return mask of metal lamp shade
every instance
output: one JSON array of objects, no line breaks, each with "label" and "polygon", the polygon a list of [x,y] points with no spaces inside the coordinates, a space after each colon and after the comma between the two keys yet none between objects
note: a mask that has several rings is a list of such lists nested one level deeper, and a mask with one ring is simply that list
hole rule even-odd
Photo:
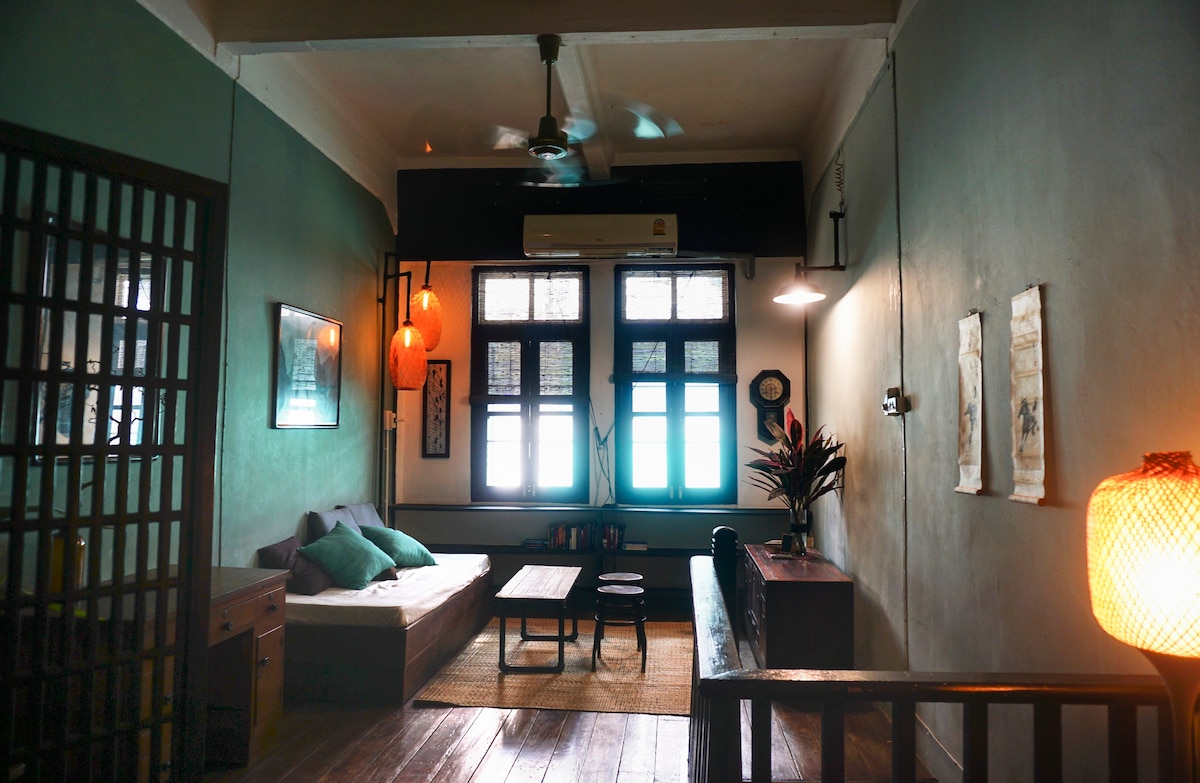
[{"label": "metal lamp shade", "polygon": [[398,390],[413,390],[420,389],[426,381],[427,363],[425,344],[421,333],[410,320],[406,320],[393,336],[390,344],[388,358],[389,370],[393,385]]}]

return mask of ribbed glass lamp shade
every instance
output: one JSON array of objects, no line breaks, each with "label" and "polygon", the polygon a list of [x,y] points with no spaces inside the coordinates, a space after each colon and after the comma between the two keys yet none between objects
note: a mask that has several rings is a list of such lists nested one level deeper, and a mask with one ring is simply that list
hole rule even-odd
[{"label": "ribbed glass lamp shade", "polygon": [[824,300],[827,296],[819,287],[801,278],[797,278],[792,282],[782,287],[772,300],[776,303],[785,304],[806,304]]},{"label": "ribbed glass lamp shade", "polygon": [[410,299],[410,317],[413,324],[419,331],[424,339],[425,351],[433,351],[439,343],[442,331],[442,309],[437,296],[429,285],[425,285]]},{"label": "ribbed glass lamp shade", "polygon": [[1200,469],[1193,463],[1190,452],[1146,453],[1141,469],[1104,479],[1093,492],[1087,510],[1087,566],[1093,613],[1102,628],[1115,638],[1140,650],[1187,658],[1200,658]]},{"label": "ribbed glass lamp shade", "polygon": [[412,321],[406,320],[393,336],[389,348],[388,363],[393,386],[398,390],[413,390],[420,389],[426,381],[427,363],[424,341],[420,331],[414,327]]}]

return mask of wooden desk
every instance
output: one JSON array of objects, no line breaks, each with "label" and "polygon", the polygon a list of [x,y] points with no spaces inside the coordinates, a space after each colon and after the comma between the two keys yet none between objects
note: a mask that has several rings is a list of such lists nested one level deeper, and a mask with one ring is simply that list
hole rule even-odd
[{"label": "wooden desk", "polygon": [[744,603],[743,621],[750,647],[759,666],[765,668],[854,669],[853,581],[812,548],[806,556],[789,559],[776,559],[769,556],[778,549],[745,544]]},{"label": "wooden desk", "polygon": [[208,698],[206,746],[206,762],[209,767],[245,766],[258,757],[274,737],[283,711],[283,687],[285,586],[289,570],[218,567],[213,569],[209,617]]},{"label": "wooden desk", "polygon": [[[499,669],[506,673],[555,673],[562,672],[565,666],[565,642],[578,639],[578,612],[572,611],[572,633],[565,633],[565,618],[572,588],[582,569],[578,566],[526,565],[515,574],[496,595],[500,624],[499,655]],[[510,605],[520,610],[521,622],[521,639],[528,641],[549,641],[558,643],[558,658],[556,666],[517,666],[506,663],[506,619]],[[527,633],[527,620],[528,610],[540,605],[549,605],[557,611],[558,634],[536,635]]]}]

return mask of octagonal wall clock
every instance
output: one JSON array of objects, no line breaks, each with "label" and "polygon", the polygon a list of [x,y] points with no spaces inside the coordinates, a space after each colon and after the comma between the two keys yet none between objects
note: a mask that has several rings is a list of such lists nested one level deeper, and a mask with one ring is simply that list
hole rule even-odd
[{"label": "octagonal wall clock", "polygon": [[750,383],[749,392],[751,402],[757,410],[757,433],[760,440],[773,444],[776,440],[769,430],[767,422],[774,421],[782,427],[784,422],[784,411],[787,403],[790,399],[790,380],[778,369],[761,370]]}]

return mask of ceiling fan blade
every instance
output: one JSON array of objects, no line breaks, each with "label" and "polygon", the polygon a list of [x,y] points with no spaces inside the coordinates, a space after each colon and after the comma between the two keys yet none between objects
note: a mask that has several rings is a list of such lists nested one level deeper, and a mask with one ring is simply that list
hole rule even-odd
[{"label": "ceiling fan blade", "polygon": [[591,120],[584,117],[569,116],[564,119],[562,125],[562,129],[567,135],[571,143],[580,143],[588,140],[596,134],[597,128],[596,123]]},{"label": "ceiling fan blade", "polygon": [[683,128],[668,114],[646,103],[623,97],[610,96],[607,101],[613,108],[626,113],[633,126],[628,131],[637,139],[666,138],[683,134]]}]

